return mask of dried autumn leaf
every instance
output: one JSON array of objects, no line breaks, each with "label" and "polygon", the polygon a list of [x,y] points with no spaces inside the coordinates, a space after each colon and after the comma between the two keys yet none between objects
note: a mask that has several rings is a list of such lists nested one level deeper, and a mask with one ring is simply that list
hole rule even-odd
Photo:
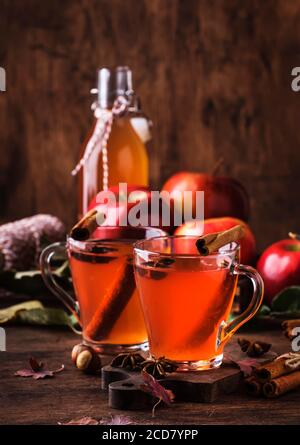
[{"label": "dried autumn leaf", "polygon": [[260,364],[258,360],[250,358],[245,359],[241,360],[236,360],[232,358],[229,354],[225,354],[224,357],[224,361],[230,364],[232,364],[238,367],[243,373],[245,377],[250,376],[252,373],[254,368],[255,368]]},{"label": "dried autumn leaf", "polygon": [[162,401],[169,407],[175,398],[174,393],[170,390],[166,389],[151,375],[144,371],[142,371],[141,374],[144,382],[141,386],[142,390],[149,393],[154,397],[158,399],[157,403],[154,406],[152,410],[152,416],[154,417],[155,408],[156,408],[158,404]]},{"label": "dried autumn leaf", "polygon": [[36,358],[32,357],[30,357],[29,361],[30,369],[23,369],[16,371],[14,375],[16,376],[25,377],[31,377],[36,380],[41,379],[54,377],[54,375],[64,370],[64,365],[63,365],[59,368],[55,370],[50,370],[44,369],[44,365],[42,362],[38,362]]},{"label": "dried autumn leaf", "polygon": [[99,422],[97,419],[90,417],[86,416],[81,418],[75,419],[71,419],[70,421],[64,422],[58,422],[59,425],[113,425],[127,425],[132,424],[132,420],[128,416],[122,415],[111,415],[111,417],[109,418],[102,418]]},{"label": "dried autumn leaf", "polygon": [[59,425],[99,425],[99,421],[91,417],[86,417],[88,416],[77,419],[73,419],[67,422],[58,422]]},{"label": "dried autumn leaf", "polygon": [[248,358],[250,359],[239,360],[241,361],[236,361],[236,364],[240,369],[243,373],[245,377],[250,376],[252,373],[254,368],[256,368],[259,364],[259,362],[257,360]]},{"label": "dried autumn leaf", "polygon": [[128,425],[133,423],[130,417],[123,415],[112,415],[110,419],[106,420],[108,421],[103,420],[100,422],[101,424],[110,425]]},{"label": "dried autumn leaf", "polygon": [[42,370],[44,365],[43,366],[43,362],[38,362],[36,358],[34,357],[30,357],[29,360],[30,366],[31,368],[34,372],[38,372]]}]

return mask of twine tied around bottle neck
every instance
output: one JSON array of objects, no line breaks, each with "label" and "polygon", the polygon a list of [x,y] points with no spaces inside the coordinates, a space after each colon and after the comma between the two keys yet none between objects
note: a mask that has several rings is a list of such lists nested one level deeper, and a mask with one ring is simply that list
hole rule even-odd
[{"label": "twine tied around bottle neck", "polygon": [[128,109],[130,102],[125,96],[118,96],[114,102],[111,110],[100,108],[97,102],[96,102],[91,106],[94,111],[94,115],[97,119],[94,131],[86,147],[84,154],[76,166],[71,172],[72,176],[76,176],[89,159],[96,147],[100,146],[100,150],[102,154],[103,178],[103,189],[105,192],[108,188],[108,177],[109,173],[108,164],[108,157],[107,144],[111,131],[114,118],[124,114]]}]

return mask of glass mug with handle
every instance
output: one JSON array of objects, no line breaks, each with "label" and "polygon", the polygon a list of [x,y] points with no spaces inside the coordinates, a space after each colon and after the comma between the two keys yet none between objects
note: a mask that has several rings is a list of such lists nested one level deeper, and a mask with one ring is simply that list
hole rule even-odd
[{"label": "glass mug with handle", "polygon": [[[64,304],[76,317],[82,329],[83,342],[93,345],[99,352],[110,354],[148,348],[147,333],[134,279],[133,264],[133,243],[137,240],[165,234],[162,230],[158,229],[141,227],[134,228],[122,227],[100,227],[96,229],[97,239],[90,239],[86,241],[77,241],[68,236],[66,243],[56,243],[49,246],[42,252],[40,260],[42,275],[47,286]],[[76,299],[58,282],[52,267],[52,260],[56,255],[67,257],[69,262]]]},{"label": "glass mug with handle", "polygon": [[[202,370],[219,367],[222,363],[224,346],[236,330],[256,313],[262,301],[263,295],[263,282],[257,271],[251,267],[239,264],[239,245],[235,243],[228,244],[215,253],[205,256],[200,256],[195,243],[199,237],[193,236],[163,236],[148,240],[138,241],[134,246],[134,260],[135,276],[148,333],[150,354],[156,358],[164,356],[169,359],[174,360],[182,371]],[[227,322],[232,306],[239,275],[245,275],[250,279],[253,285],[253,296],[248,308],[240,315],[231,322]]]}]

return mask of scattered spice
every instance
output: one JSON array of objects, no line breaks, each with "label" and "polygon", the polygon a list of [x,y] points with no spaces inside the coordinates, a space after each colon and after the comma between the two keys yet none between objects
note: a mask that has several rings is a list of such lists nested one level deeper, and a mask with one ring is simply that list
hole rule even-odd
[{"label": "scattered spice", "polygon": [[245,387],[248,394],[257,396],[261,394],[262,392],[262,384],[253,376],[251,376],[245,379]]},{"label": "scattered spice", "polygon": [[269,381],[264,384],[263,389],[263,393],[266,397],[270,398],[274,398],[279,396],[300,386],[300,371],[292,373],[288,375],[284,375],[278,378]]},{"label": "scattered spice", "polygon": [[167,406],[171,406],[175,398],[174,393],[170,390],[164,388],[153,376],[144,371],[141,372],[144,383],[141,385],[141,389],[146,392],[151,394],[153,397],[159,399],[154,405],[152,409],[152,417],[156,416],[155,415],[155,410],[158,405],[163,401]]},{"label": "scattered spice", "polygon": [[166,373],[171,373],[176,371],[178,367],[178,365],[174,361],[167,359],[164,357],[160,357],[157,359],[149,359],[142,362],[141,365],[142,370],[146,372],[156,378],[162,378],[166,376]]},{"label": "scattered spice", "polygon": [[137,353],[123,353],[116,356],[111,362],[111,366],[116,367],[124,368],[133,371],[144,371],[156,378],[162,378],[166,376],[166,373],[171,373],[177,370],[178,366],[175,362],[164,357],[149,359],[145,360],[143,356]]},{"label": "scattered spice", "polygon": [[270,350],[272,345],[268,343],[255,340],[256,341],[251,341],[247,339],[243,338],[238,338],[238,343],[240,346],[242,351],[246,353],[249,357],[259,357],[263,355]]},{"label": "scattered spice", "polygon": [[124,368],[133,371],[140,371],[141,369],[141,364],[145,361],[144,357],[137,353],[122,353],[118,355],[111,361],[111,366],[116,367]]},{"label": "scattered spice", "polygon": [[266,397],[271,398],[277,397],[300,386],[300,353],[289,352],[278,357],[270,363],[261,366],[256,369],[251,379],[246,382],[246,387],[250,387],[251,384],[256,385],[261,385],[262,390],[258,392],[254,391],[248,391],[254,395],[258,395],[262,394]]},{"label": "scattered spice", "polygon": [[287,367],[286,366],[286,358],[281,356],[279,356],[274,360],[266,364],[260,366],[256,369],[254,373],[256,377],[260,382],[264,383],[271,380],[281,376],[289,373],[293,371]]},{"label": "scattered spice", "polygon": [[61,372],[65,369],[63,364],[60,368],[51,371],[44,368],[44,364],[33,357],[30,357],[29,361],[30,369],[23,369],[16,371],[14,375],[16,376],[25,377],[31,377],[36,380],[41,379],[54,377],[57,373]]}]

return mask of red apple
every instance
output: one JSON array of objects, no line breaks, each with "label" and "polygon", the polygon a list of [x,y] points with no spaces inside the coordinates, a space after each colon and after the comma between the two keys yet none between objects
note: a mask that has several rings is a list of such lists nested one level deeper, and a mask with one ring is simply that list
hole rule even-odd
[{"label": "red apple", "polygon": [[244,237],[240,240],[241,252],[241,264],[251,264],[254,258],[255,254],[255,239],[253,234],[249,226],[243,221],[239,219],[230,217],[223,217],[221,218],[213,218],[204,220],[204,229],[203,233],[200,233],[199,224],[198,227],[194,221],[188,222],[177,228],[174,233],[176,235],[195,235],[199,236],[221,231],[229,229],[237,225],[241,225],[245,228],[245,233]]},{"label": "red apple", "polygon": [[[136,205],[142,204],[146,201],[144,208],[147,207],[147,219],[144,224],[142,221],[141,225],[151,227],[151,207],[152,203],[151,198],[151,193],[148,187],[133,185],[127,185],[127,196],[124,190],[119,190],[119,186],[114,186],[108,189],[109,191],[114,193],[115,197],[115,202],[111,202],[105,198],[105,195],[101,195],[102,191],[98,193],[91,202],[88,210],[96,207],[105,217],[102,227],[106,227],[121,226],[120,221],[127,221],[130,226],[128,219],[130,212]],[[164,226],[162,220],[162,204],[161,200],[158,207],[157,224],[153,225],[153,227],[157,227],[166,231],[170,231],[173,226],[173,220],[172,201],[168,206],[170,214],[170,224]],[[140,219],[140,214],[136,216]],[[121,224],[124,228],[124,223]]]},{"label": "red apple", "polygon": [[263,278],[265,286],[265,295],[266,301],[270,304],[274,296],[279,292],[285,288],[294,285],[300,285],[300,241],[295,239],[286,239],[277,242],[268,247],[263,253],[260,258],[257,265],[257,269]]},{"label": "red apple", "polygon": [[[202,173],[181,172],[174,175],[166,181],[162,189],[171,193],[175,191],[181,191],[179,192],[189,191],[193,192],[193,214],[195,214],[195,191],[204,191],[204,214],[205,218],[209,218],[227,216],[232,216],[247,221],[249,217],[249,197],[244,187],[237,181],[229,177],[215,176]],[[175,206],[179,204],[174,196]]]}]

